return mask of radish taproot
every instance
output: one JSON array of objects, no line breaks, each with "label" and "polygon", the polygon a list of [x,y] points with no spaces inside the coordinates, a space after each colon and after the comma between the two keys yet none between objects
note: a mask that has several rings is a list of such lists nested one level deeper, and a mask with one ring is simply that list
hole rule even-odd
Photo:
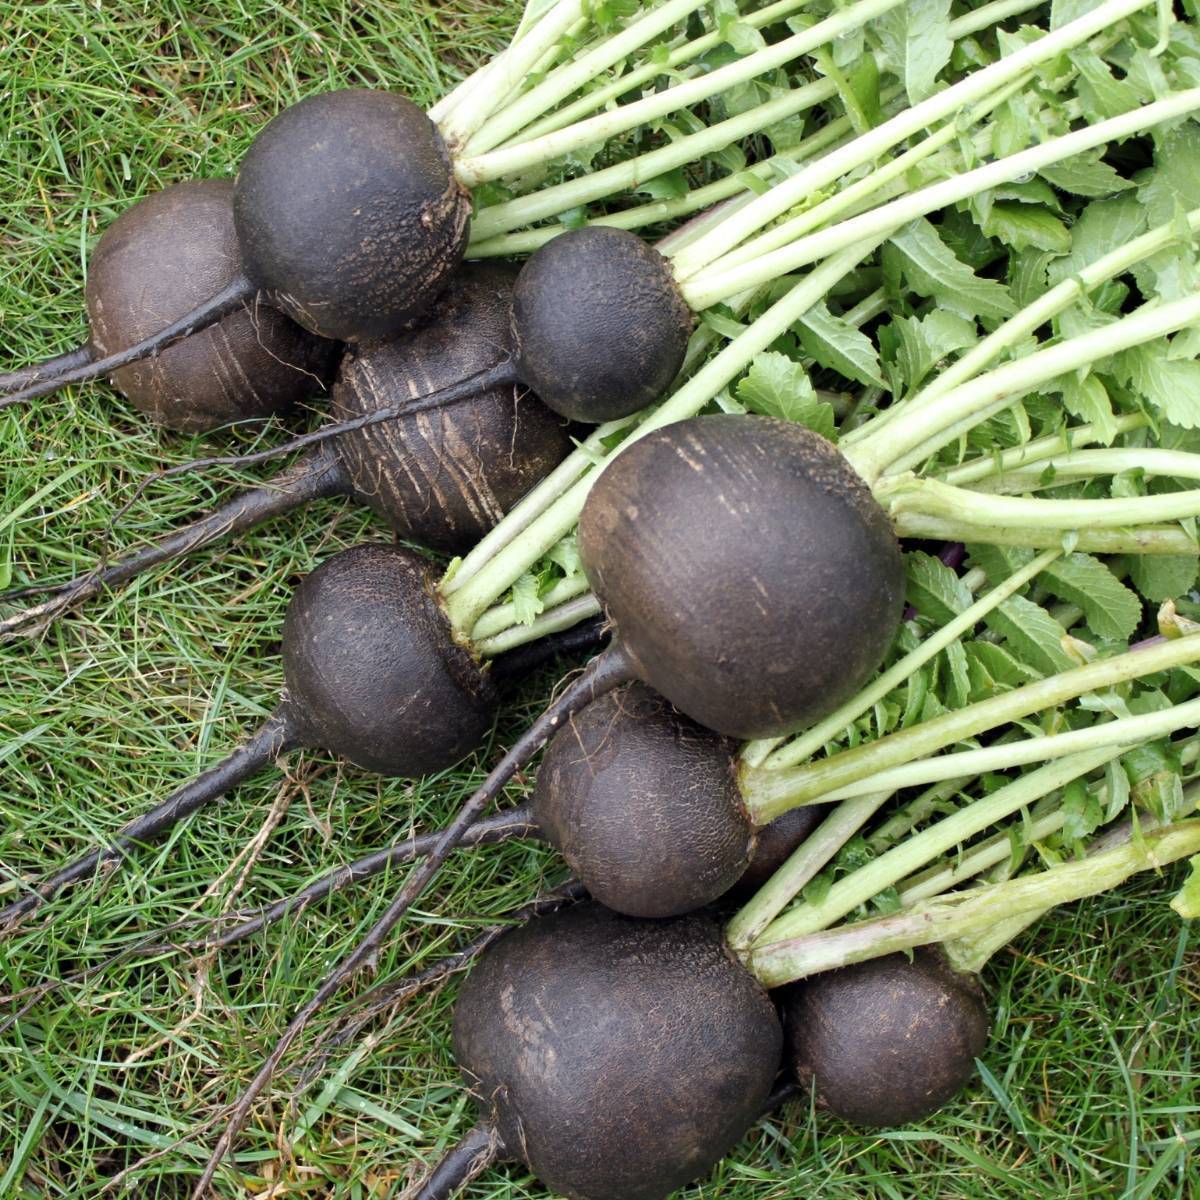
[{"label": "radish taproot", "polygon": [[[302,459],[259,487],[242,493],[196,521],[61,585],[52,586],[53,598],[0,620],[0,637],[30,626],[42,629],[55,613],[136,577],[140,573],[322,497],[348,495],[371,508],[401,536],[434,549],[456,552],[468,548],[572,449],[565,424],[530,395],[499,385],[473,395],[470,402],[425,414],[412,413],[385,424],[345,433],[331,443],[319,443]],[[482,264],[460,270],[435,305],[433,320],[418,330],[347,348],[332,389],[332,411],[340,417],[370,412],[505,357],[511,342],[507,316],[513,274],[503,267]],[[19,590],[22,596],[42,589],[32,584]]]},{"label": "radish taproot", "polygon": [[[0,392],[9,392],[120,352],[189,312],[198,301],[227,286],[238,273],[239,249],[234,225],[232,180],[211,179],[178,183],[138,201],[106,230],[91,256],[85,296],[91,337],[85,345],[54,360],[0,377]],[[228,423],[282,414],[329,383],[338,350],[336,343],[314,336],[269,306],[238,306],[213,327],[197,333],[146,362],[132,364],[113,373],[113,385],[156,424],[185,433],[204,432]]]}]

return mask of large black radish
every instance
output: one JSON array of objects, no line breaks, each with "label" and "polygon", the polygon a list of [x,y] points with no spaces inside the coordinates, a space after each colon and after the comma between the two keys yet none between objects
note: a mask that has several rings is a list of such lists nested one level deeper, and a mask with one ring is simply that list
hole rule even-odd
[{"label": "large black radish", "polygon": [[975,976],[953,969],[937,946],[924,946],[911,953],[889,955],[813,976],[784,989],[782,1003],[789,1064],[803,1088],[813,1087],[817,1104],[843,1119],[861,1125],[885,1127],[911,1124],[935,1112],[966,1086],[985,1047],[990,1022],[981,987]]},{"label": "large black radish", "polygon": [[[403,537],[440,551],[459,552],[476,543],[518,499],[570,452],[571,442],[564,422],[532,397],[509,385],[497,385],[474,395],[469,402],[426,413],[411,413],[384,424],[348,431],[332,441],[318,443],[298,462],[258,488],[243,493],[194,522],[53,589],[54,598],[0,621],[0,636],[31,625],[42,628],[54,613],[131,579],[142,572],[317,499],[344,493],[369,506]],[[506,358],[511,348],[508,312],[514,273],[502,266],[463,267],[437,302],[432,321],[415,331],[347,348],[332,390],[332,409],[340,418],[369,414]]]},{"label": "large black radish", "polygon": [[[232,180],[211,179],[179,183],[144,198],[121,215],[103,234],[90,258],[85,296],[91,338],[85,345],[45,363],[0,376],[0,391],[9,392],[82,368],[136,344],[192,310],[197,303],[227,286],[239,273],[240,254],[234,225]],[[306,399],[328,383],[337,352],[336,344],[308,333],[273,307],[240,305],[217,323],[156,356],[114,371],[112,384],[155,423],[185,433],[203,432],[236,421],[277,415]]]},{"label": "large black radish", "polygon": [[776,1011],[764,988],[725,951],[719,921],[704,913],[662,922],[619,917],[595,903],[576,905],[531,922],[498,940],[484,953],[463,986],[454,1013],[454,1054],[478,1105],[492,1156],[523,1159],[550,1189],[573,1200],[654,1200],[707,1173],[745,1134],[762,1113],[780,1066],[782,1036]]},{"label": "large black radish", "polygon": [[432,592],[431,564],[400,546],[372,544],[349,548],[331,557],[302,581],[288,606],[283,633],[285,695],[272,716],[228,758],[171,794],[164,802],[126,826],[108,844],[72,861],[0,911],[0,929],[39,906],[64,886],[93,876],[100,867],[117,863],[130,849],[155,837],[214,800],[288,750],[306,746],[327,749],[364,768],[392,776],[414,777],[445,768],[478,746],[491,724],[496,697],[488,672],[455,642]]}]

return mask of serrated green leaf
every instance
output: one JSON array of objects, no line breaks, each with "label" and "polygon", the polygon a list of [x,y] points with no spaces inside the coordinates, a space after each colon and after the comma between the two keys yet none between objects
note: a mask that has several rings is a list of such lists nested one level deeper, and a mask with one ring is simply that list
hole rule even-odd
[{"label": "serrated green leaf", "polygon": [[1016,304],[1023,308],[1033,303],[1048,289],[1047,268],[1053,256],[1044,252],[1027,251],[1013,254],[1009,262],[1009,290]]},{"label": "serrated green leaf", "polygon": [[1063,790],[1062,807],[1064,821],[1062,831],[1063,837],[1070,842],[1079,842],[1094,832],[1103,821],[1103,809],[1098,796],[1081,780],[1077,779],[1070,782]]},{"label": "serrated green leaf", "polygon": [[998,157],[1005,157],[1021,152],[1033,142],[1034,124],[1026,97],[1018,93],[999,106],[993,119],[993,152]]},{"label": "serrated green leaf", "polygon": [[1200,128],[1189,122],[1172,129],[1159,132],[1155,138],[1155,162],[1153,168],[1138,177],[1137,200],[1146,210],[1151,226],[1171,221],[1179,205],[1188,211],[1200,205]]},{"label": "serrated green leaf", "polygon": [[1075,374],[1057,379],[1046,386],[1048,391],[1058,391],[1068,412],[1095,427],[1098,441],[1107,446],[1112,444],[1120,431],[1107,390],[1102,382],[1094,376],[1089,375],[1081,381]]},{"label": "serrated green leaf", "polygon": [[1173,424],[1186,429],[1200,428],[1200,362],[1185,360],[1170,360],[1166,344],[1160,340],[1125,351],[1115,357],[1113,372],[1116,376]]},{"label": "serrated green leaf", "polygon": [[983,317],[1001,318],[1015,313],[1015,306],[1005,287],[997,281],[980,278],[970,267],[959,261],[941,239],[936,228],[926,219],[920,218],[901,229],[887,244],[886,252],[899,255],[903,261],[904,274],[917,294],[935,299],[943,307],[966,318]]},{"label": "serrated green leaf", "polygon": [[1044,675],[1052,674],[1071,669],[1077,665],[1063,649],[1062,640],[1066,633],[1065,629],[1041,606],[1018,595],[1006,600],[984,618],[985,624],[1002,638],[1010,649],[1023,661]]},{"label": "serrated green leaf", "polygon": [[969,565],[982,569],[992,587],[1001,583],[1033,558],[1035,552],[1023,548],[971,543],[967,547]]},{"label": "serrated green leaf", "polygon": [[804,352],[822,366],[838,372],[846,378],[867,385],[884,386],[877,353],[872,340],[841,318],[831,314],[824,303],[818,303],[802,316],[799,323],[799,337]]},{"label": "serrated green leaf", "polygon": [[971,592],[956,573],[935,557],[920,551],[914,551],[906,556],[906,600],[919,614],[941,626],[969,607],[973,600]]},{"label": "serrated green leaf", "polygon": [[976,344],[979,339],[974,323],[954,313],[936,309],[923,318],[897,317],[880,331],[880,344],[888,355],[892,378],[892,390],[898,393],[915,391],[931,371],[949,354]]},{"label": "serrated green leaf", "polygon": [[1051,29],[1055,30],[1088,13],[1097,7],[1102,0],[1053,0],[1051,7]]},{"label": "serrated green leaf", "polygon": [[570,578],[582,572],[582,567],[579,553],[577,535],[573,533],[561,539],[548,551],[547,557],[563,571],[565,577]]},{"label": "serrated green leaf", "polygon": [[647,196],[653,200],[672,200],[687,195],[690,186],[682,169],[677,169],[643,182],[637,189],[637,194]]},{"label": "serrated green leaf", "polygon": [[1090,555],[1076,553],[1055,561],[1043,570],[1039,578],[1054,595],[1082,609],[1088,626],[1099,636],[1125,641],[1134,633],[1141,618],[1142,606],[1136,594],[1119,580],[1106,565]]},{"label": "serrated green leaf", "polygon": [[926,699],[929,693],[929,679],[926,671],[920,670],[910,676],[905,687],[905,704],[900,721],[900,728],[906,728],[924,719],[923,712]]},{"label": "serrated green leaf", "polygon": [[951,5],[949,0],[910,0],[897,6],[872,22],[893,71],[903,80],[910,102],[916,104],[933,93],[938,73],[950,60],[953,44],[948,32]]},{"label": "serrated green leaf", "polygon": [[1063,160],[1056,164],[1042,169],[1039,174],[1054,186],[1064,191],[1087,198],[1108,197],[1135,186],[1133,182],[1124,178],[1102,159],[1102,148]]},{"label": "serrated green leaf", "polygon": [[1094,201],[1086,207],[1072,228],[1071,250],[1069,254],[1052,262],[1049,268],[1049,282],[1054,285],[1077,274],[1085,267],[1117,247],[1125,244],[1144,231],[1147,223],[1146,211],[1134,194],[1126,193],[1111,199]]},{"label": "serrated green leaf", "polygon": [[1119,760],[1110,760],[1105,767],[1105,785],[1106,799],[1104,823],[1111,823],[1128,805],[1131,791],[1129,779]]},{"label": "serrated green leaf", "polygon": [[1186,556],[1137,555],[1130,557],[1130,576],[1138,591],[1150,601],[1156,603],[1180,597],[1191,589],[1200,570],[1200,557]]},{"label": "serrated green leaf", "polygon": [[1089,47],[1078,47],[1070,53],[1070,58],[1079,73],[1076,85],[1081,101],[1088,111],[1095,114],[1096,120],[1116,117],[1139,106],[1138,92],[1126,81],[1117,79],[1106,62]]},{"label": "serrated green leaf", "polygon": [[986,689],[973,687],[973,695],[981,691],[991,694],[997,684],[1006,687],[1015,687],[1040,679],[1040,673],[1022,662],[1006,648],[990,642],[972,641],[965,646],[969,664],[975,663],[985,672],[988,682]]},{"label": "serrated green leaf", "polygon": [[1070,250],[1071,236],[1066,226],[1047,209],[1016,203],[994,203],[981,225],[982,230],[987,236],[1000,239],[1015,250],[1035,249],[1064,254]]},{"label": "serrated green leaf", "polygon": [[1035,177],[1021,182],[1012,182],[1001,185],[992,190],[995,200],[1000,201],[1017,201],[1023,204],[1045,206],[1060,215],[1064,210],[1056,192],[1047,182]]},{"label": "serrated green leaf", "polygon": [[728,309],[723,306],[715,306],[704,311],[701,315],[702,322],[723,338],[731,341],[745,331],[746,326],[731,316]]},{"label": "serrated green leaf", "polygon": [[511,600],[517,622],[524,625],[531,624],[544,609],[544,604],[539,596],[539,582],[535,575],[527,573],[517,579],[512,588]]},{"label": "serrated green leaf", "polygon": [[970,700],[971,692],[968,662],[966,652],[960,640],[950,644],[943,653],[949,669],[948,676],[948,688],[950,707],[956,709],[965,706]]},{"label": "serrated green leaf", "polygon": [[1189,360],[1200,358],[1200,327],[1194,326],[1177,334],[1171,339],[1167,354],[1168,360]]},{"label": "serrated green leaf", "polygon": [[802,365],[777,352],[768,352],[758,356],[748,373],[737,385],[737,398],[753,412],[801,423],[832,441],[835,436],[835,420],[832,406],[819,400]]}]

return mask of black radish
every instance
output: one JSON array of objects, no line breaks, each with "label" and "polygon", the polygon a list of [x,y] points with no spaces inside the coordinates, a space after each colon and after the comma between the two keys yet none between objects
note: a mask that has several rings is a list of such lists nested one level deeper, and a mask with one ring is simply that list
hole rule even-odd
[{"label": "black radish", "polygon": [[481,387],[520,382],[533,389],[551,409],[574,421],[595,424],[625,416],[654,403],[668,388],[682,364],[694,319],[674,280],[668,260],[633,234],[608,227],[590,226],[563,233],[536,251],[522,268],[512,295],[513,354],[505,365],[426,394],[425,403],[453,404]]},{"label": "black radish", "polygon": [[550,1189],[573,1200],[654,1200],[707,1173],[760,1116],[780,1066],[782,1036],[775,1008],[762,986],[724,950],[719,921],[702,913],[669,921],[639,921],[615,915],[597,904],[579,904],[533,921],[498,940],[484,953],[463,986],[454,1013],[454,1053],[499,1155],[523,1159]]},{"label": "black radish", "polygon": [[[0,377],[0,392],[12,391],[121,352],[191,311],[197,303],[227,286],[239,273],[240,253],[234,224],[232,180],[211,179],[178,183],[142,199],[121,215],[103,234],[90,258],[85,296],[91,338],[85,345],[54,360]],[[183,433],[204,432],[228,423],[284,413],[328,384],[337,351],[336,343],[311,335],[273,307],[246,304],[230,312],[218,324],[194,334],[155,357],[113,371],[112,384],[155,423]]]},{"label": "black radish", "polygon": [[261,728],[228,758],[171,794],[164,802],[123,828],[108,845],[82,856],[39,883],[21,899],[0,910],[0,929],[39,906],[64,886],[88,878],[214,800],[288,750],[306,746],[327,749],[364,768],[392,776],[418,776],[447,767],[476,747],[490,727],[496,699],[490,676],[467,651],[456,645],[431,590],[431,564],[400,546],[372,544],[349,548],[331,557],[302,581],[288,606],[282,638],[286,696]]},{"label": "black radish", "polygon": [[788,1061],[802,1087],[812,1088],[819,1106],[855,1124],[883,1127],[910,1124],[925,1118],[953,1098],[971,1080],[987,1041],[990,1020],[977,977],[953,969],[937,946],[926,946],[907,954],[889,955],[813,976],[785,989],[782,1001]]},{"label": "black radish", "polygon": [[603,696],[576,715],[551,739],[540,766],[530,808],[531,817],[596,899],[615,911],[633,916],[662,917],[680,914],[705,906],[734,888],[754,890],[755,880],[765,881],[825,815],[823,805],[795,809],[759,830],[740,797],[734,741],[713,733],[680,713],[644,684],[634,682]]},{"label": "black radish", "polygon": [[327,337],[357,341],[386,335],[417,321],[447,281],[465,250],[471,210],[470,197],[453,176],[448,152],[435,125],[420,108],[402,96],[378,90],[349,88],[303,99],[275,116],[255,138],[240,167],[234,199],[234,215],[248,280],[302,325]]},{"label": "black radish", "polygon": [[[54,598],[0,621],[0,635],[29,626],[43,627],[54,613],[125,582],[144,571],[284,513],[317,498],[345,494],[370,507],[401,536],[434,549],[457,553],[471,546],[572,449],[565,424],[532,396],[499,384],[473,396],[469,402],[348,432],[330,442],[317,444],[301,460],[261,486],[242,493],[196,521],[53,589]],[[512,345],[507,319],[513,272],[498,266],[470,266],[458,272],[436,305],[432,321],[416,331],[348,348],[332,390],[332,411],[342,417],[369,413],[504,358]],[[190,347],[189,341],[167,353]]]}]

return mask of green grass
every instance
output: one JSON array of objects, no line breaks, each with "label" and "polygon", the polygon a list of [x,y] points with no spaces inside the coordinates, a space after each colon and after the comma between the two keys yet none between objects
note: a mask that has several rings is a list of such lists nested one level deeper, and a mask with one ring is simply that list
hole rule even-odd
[{"label": "green grass", "polygon": [[[398,88],[427,103],[504,40],[517,8],[484,0],[168,4],[0,3],[0,322],[6,363],[63,350],[84,335],[79,296],[86,250],[105,223],[138,197],[178,178],[228,172],[265,117],[306,91],[356,82]],[[1162,903],[1170,881],[1143,880],[1119,894],[1053,917],[986,972],[996,1017],[986,1076],[959,1102],[919,1128],[864,1135],[792,1104],[689,1195],[738,1200],[796,1196],[908,1198],[1191,1197],[1200,1187],[1200,1077],[1189,1036],[1200,994],[1197,942]],[[63,621],[41,642],[0,647],[0,864],[5,874],[45,871],[218,757],[273,707],[282,682],[277,649],[283,611],[295,581],[339,547],[386,535],[359,510],[329,501],[101,600]],[[314,981],[381,912],[389,889],[377,880],[212,961],[176,956],[122,966],[44,999],[0,1044],[0,1198],[93,1197],[144,1156],[165,1150],[125,1176],[129,1196],[184,1197],[207,1142],[196,1130],[249,1075]],[[0,990],[60,977],[189,912],[209,917],[283,896],[329,866],[447,815],[490,758],[490,748],[464,770],[417,784],[377,779],[316,753],[290,755],[285,770],[248,784],[99,889],[77,889],[0,948]],[[357,1062],[362,1040],[332,1058],[325,1079],[296,1101],[306,1134],[297,1140],[284,1078],[239,1144],[252,1188],[223,1183],[221,1195],[385,1196],[419,1172],[471,1119],[448,1052],[453,985],[415,1001],[371,1030],[378,1043]],[[95,386],[0,417],[0,573],[4,580],[66,574],[89,563],[129,481],[161,463],[186,459],[210,443],[151,432],[107,387]],[[458,859],[376,965],[379,980],[431,962],[465,930],[522,903],[563,871],[543,848],[513,845]],[[120,522],[120,546],[192,514],[229,481],[216,477],[157,486]],[[523,1170],[489,1171],[468,1190],[474,1198],[544,1195]],[[507,706],[495,745],[524,724],[550,683],[544,675]]]}]

